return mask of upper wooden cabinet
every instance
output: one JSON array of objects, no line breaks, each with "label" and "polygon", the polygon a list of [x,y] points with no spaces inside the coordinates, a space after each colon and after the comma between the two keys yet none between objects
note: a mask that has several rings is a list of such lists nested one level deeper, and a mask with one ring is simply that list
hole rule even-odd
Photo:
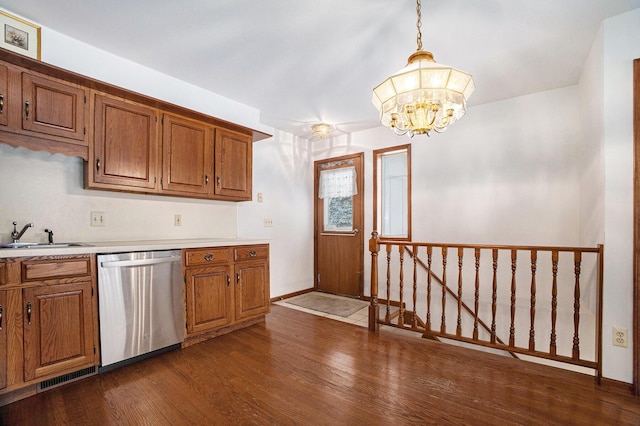
[{"label": "upper wooden cabinet", "polygon": [[8,67],[0,63],[0,125],[5,126],[8,124],[7,114],[5,105],[8,98]]},{"label": "upper wooden cabinet", "polygon": [[236,200],[251,200],[252,196],[252,142],[250,136],[222,129],[216,129],[215,152],[215,167],[216,179],[215,194],[221,198]]},{"label": "upper wooden cabinet", "polygon": [[85,170],[86,187],[131,192],[147,192],[178,196],[238,201],[251,199],[252,163],[252,141],[248,135],[214,127],[203,122],[167,113],[158,121],[159,111],[143,105],[96,93],[93,102],[93,142],[90,146],[89,157]]},{"label": "upper wooden cabinet", "polygon": [[89,188],[109,189],[127,191],[156,192],[157,176],[156,178],[158,147],[158,113],[156,109],[103,94],[94,92],[93,119],[93,141],[89,150],[89,161],[85,170],[86,180],[85,185]]},{"label": "upper wooden cabinet", "polygon": [[87,128],[88,106],[87,99],[88,89],[80,85],[30,71],[4,62],[0,62],[0,133],[0,142],[15,146],[21,146],[31,149],[71,155],[79,155],[86,159],[88,140]]},{"label": "upper wooden cabinet", "polygon": [[64,70],[5,50],[0,48],[0,142],[12,146],[82,157],[85,161],[85,188],[235,201],[252,200],[252,143],[270,135],[232,123]]},{"label": "upper wooden cabinet", "polygon": [[211,196],[213,192],[213,160],[214,156],[213,147],[214,128],[201,122],[187,119],[169,114],[164,114],[162,122],[162,193],[172,193],[176,195]]},{"label": "upper wooden cabinet", "polygon": [[85,120],[86,112],[87,89],[60,81],[24,72],[22,72],[22,99],[23,103],[22,122],[22,129],[47,135],[68,138],[72,143],[76,142],[82,145],[87,145]]}]

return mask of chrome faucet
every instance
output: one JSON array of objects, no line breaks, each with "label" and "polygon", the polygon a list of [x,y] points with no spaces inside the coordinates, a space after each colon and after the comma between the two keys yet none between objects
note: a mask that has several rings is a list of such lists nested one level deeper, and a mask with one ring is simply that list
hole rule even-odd
[{"label": "chrome faucet", "polygon": [[21,238],[28,228],[33,227],[33,223],[27,223],[19,233],[16,228],[18,222],[14,221],[13,220],[13,224],[14,228],[12,233],[11,234],[11,238],[12,236],[13,243],[17,243],[19,240]]}]

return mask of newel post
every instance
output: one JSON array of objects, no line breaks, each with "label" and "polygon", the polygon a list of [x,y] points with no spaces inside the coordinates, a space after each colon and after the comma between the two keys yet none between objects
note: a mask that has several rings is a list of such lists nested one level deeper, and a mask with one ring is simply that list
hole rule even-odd
[{"label": "newel post", "polygon": [[377,230],[374,230],[369,241],[369,249],[371,253],[371,275],[370,290],[371,302],[369,308],[369,330],[373,332],[378,332],[379,328],[378,319],[379,315],[378,298],[378,253],[380,248]]}]

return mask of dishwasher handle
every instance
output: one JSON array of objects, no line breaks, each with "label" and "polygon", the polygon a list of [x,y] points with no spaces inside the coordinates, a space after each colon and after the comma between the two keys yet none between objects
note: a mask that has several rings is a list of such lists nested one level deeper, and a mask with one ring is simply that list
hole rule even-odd
[{"label": "dishwasher handle", "polygon": [[152,265],[166,263],[178,262],[182,260],[180,256],[172,256],[170,257],[157,258],[149,259],[125,260],[121,261],[112,261],[100,262],[100,267],[104,268],[119,267],[126,267],[130,266],[132,267]]}]

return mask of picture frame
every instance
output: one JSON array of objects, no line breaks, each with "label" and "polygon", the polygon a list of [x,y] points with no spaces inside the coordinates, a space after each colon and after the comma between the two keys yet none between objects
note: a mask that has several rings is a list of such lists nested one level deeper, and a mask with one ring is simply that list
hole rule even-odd
[{"label": "picture frame", "polygon": [[0,30],[1,34],[0,43],[0,47],[11,51],[20,54],[39,60],[41,59],[41,27],[22,19],[12,15],[4,11],[0,10]]}]

